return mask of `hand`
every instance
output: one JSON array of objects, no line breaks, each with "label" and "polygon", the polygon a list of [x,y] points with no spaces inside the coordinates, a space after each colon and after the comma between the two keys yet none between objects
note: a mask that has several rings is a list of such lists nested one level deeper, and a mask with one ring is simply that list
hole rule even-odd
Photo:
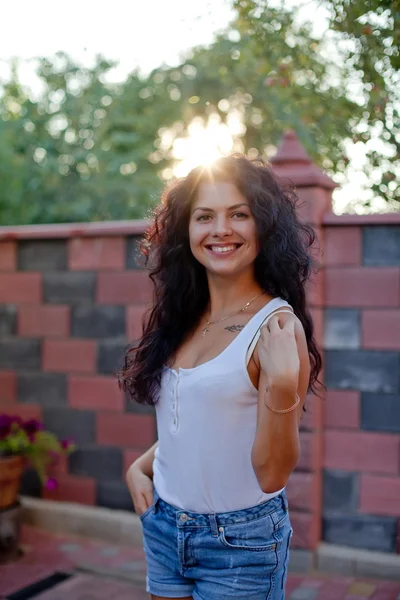
[{"label": "hand", "polygon": [[143,513],[153,504],[154,498],[154,487],[152,479],[145,474],[140,469],[134,462],[129,468],[126,475],[126,480],[134,505],[135,511],[139,516]]},{"label": "hand", "polygon": [[297,391],[300,366],[300,362],[295,333],[295,317],[281,319],[279,315],[275,315],[270,319],[266,325],[262,327],[258,350],[261,368],[266,373],[269,388],[274,387],[284,390],[290,390]]}]

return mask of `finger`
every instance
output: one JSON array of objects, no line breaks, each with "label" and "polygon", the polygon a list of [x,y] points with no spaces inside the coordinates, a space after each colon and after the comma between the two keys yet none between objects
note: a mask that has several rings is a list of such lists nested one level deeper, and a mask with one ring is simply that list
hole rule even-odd
[{"label": "finger", "polygon": [[271,318],[269,322],[269,330],[271,333],[275,333],[279,331],[280,330],[279,319],[277,316],[275,316]]},{"label": "finger", "polygon": [[295,327],[295,320],[293,319],[287,319],[283,326],[283,329],[287,330],[289,333],[293,333],[294,335]]}]

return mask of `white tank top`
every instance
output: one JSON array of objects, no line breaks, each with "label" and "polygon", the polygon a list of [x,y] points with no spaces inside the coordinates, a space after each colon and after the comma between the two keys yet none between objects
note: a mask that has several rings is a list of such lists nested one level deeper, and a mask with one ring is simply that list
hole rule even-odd
[{"label": "white tank top", "polygon": [[257,505],[279,494],[282,490],[269,494],[264,493],[260,487],[251,463],[251,452],[256,433],[258,394],[248,375],[247,365],[259,337],[261,327],[276,309],[283,307],[288,311],[289,303],[276,297],[254,315],[229,345],[215,358],[196,367],[173,370],[166,367],[162,376],[159,400],[156,405],[156,413],[159,445],[156,451],[153,467],[155,488],[162,499],[177,508],[198,513],[214,513],[234,511]]}]

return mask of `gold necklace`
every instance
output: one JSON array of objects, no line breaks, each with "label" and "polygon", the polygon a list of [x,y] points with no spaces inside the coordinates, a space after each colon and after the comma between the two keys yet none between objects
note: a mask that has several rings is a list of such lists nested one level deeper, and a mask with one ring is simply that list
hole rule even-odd
[{"label": "gold necklace", "polygon": [[203,338],[206,334],[206,333],[210,331],[210,327],[209,326],[223,321],[235,315],[245,311],[250,305],[250,304],[258,298],[265,293],[264,290],[263,291],[255,296],[250,300],[240,309],[239,310],[229,314],[230,315],[225,316],[220,319],[213,321],[210,320],[206,322],[206,324],[203,330],[202,331],[202,336]]}]

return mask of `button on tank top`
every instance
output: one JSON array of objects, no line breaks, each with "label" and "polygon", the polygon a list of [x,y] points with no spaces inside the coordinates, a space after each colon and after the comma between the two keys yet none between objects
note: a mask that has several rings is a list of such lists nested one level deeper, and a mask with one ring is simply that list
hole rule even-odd
[{"label": "button on tank top", "polygon": [[200,513],[213,513],[233,511],[255,506],[279,494],[282,490],[269,494],[264,493],[260,487],[251,463],[251,452],[256,433],[258,394],[248,375],[247,364],[259,336],[261,327],[277,308],[287,312],[290,304],[279,298],[275,298],[254,315],[229,345],[217,357],[194,368],[173,370],[166,367],[162,376],[159,399],[155,407],[159,442],[153,465],[155,486],[160,497],[171,505],[184,510]]}]

